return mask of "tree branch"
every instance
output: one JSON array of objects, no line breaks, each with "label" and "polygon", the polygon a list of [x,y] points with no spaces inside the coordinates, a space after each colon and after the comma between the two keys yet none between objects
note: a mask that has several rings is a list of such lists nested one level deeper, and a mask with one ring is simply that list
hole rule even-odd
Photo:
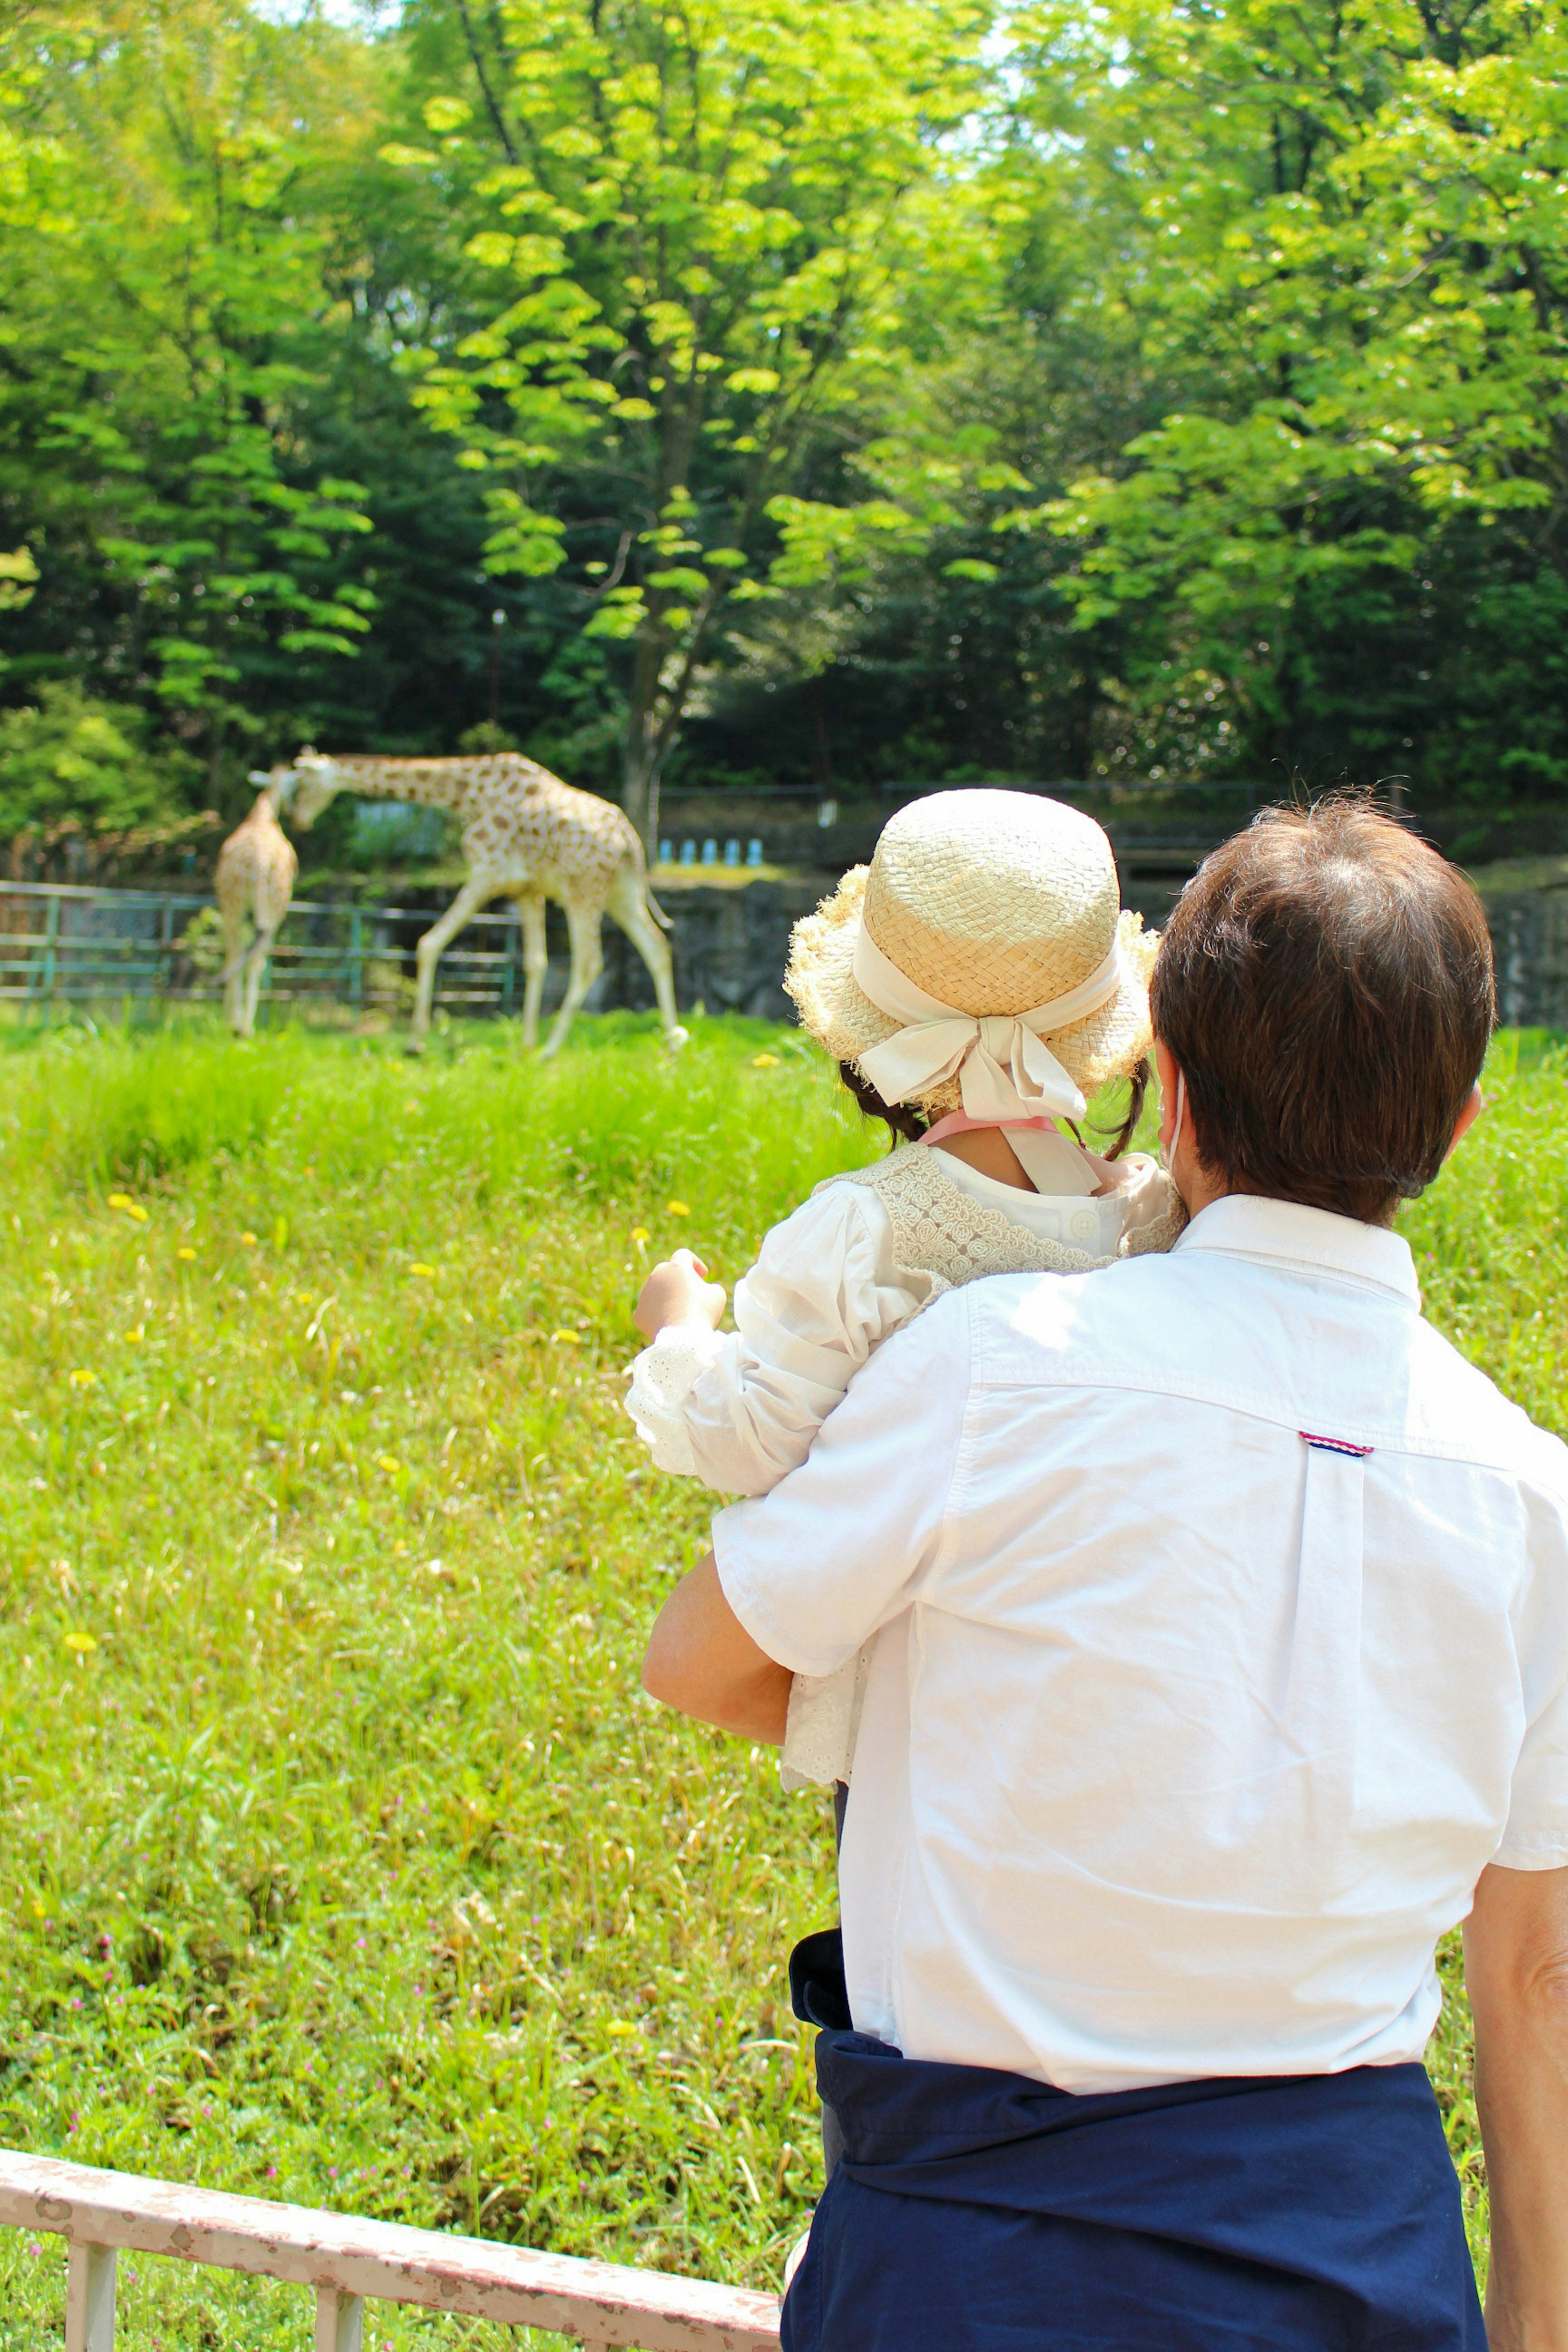
[{"label": "tree branch", "polygon": [[492,89],[468,0],[455,0],[475,72],[494,127],[510,163],[515,166],[520,158],[496,96]]}]

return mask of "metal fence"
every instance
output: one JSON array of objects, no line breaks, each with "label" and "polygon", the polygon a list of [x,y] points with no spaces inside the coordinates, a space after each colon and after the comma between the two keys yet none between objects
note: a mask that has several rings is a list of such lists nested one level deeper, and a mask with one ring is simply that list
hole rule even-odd
[{"label": "metal fence", "polygon": [[[94,888],[87,886],[0,883],[0,1000],[39,1013],[53,1004],[169,999],[216,1001],[221,996],[221,943],[214,920],[200,921],[214,902],[201,894]],[[312,1004],[395,1010],[412,994],[413,949],[450,894],[438,891],[426,908],[346,905],[295,899],[263,981],[266,997],[303,1008]],[[523,987],[521,933],[514,909],[477,915],[441,961],[437,1006],[469,1017],[520,1011]]]},{"label": "metal fence", "polygon": [[314,2292],[314,2352],[361,2352],[365,2303],[377,2300],[541,2330],[567,2337],[592,2352],[638,2347],[638,2352],[779,2352],[778,2305],[773,2297],[713,2284],[156,2180],[24,2154],[0,2152],[0,2225],[56,2235],[69,2242],[64,2352],[113,2352],[117,2252],[166,2256],[287,2283]]}]

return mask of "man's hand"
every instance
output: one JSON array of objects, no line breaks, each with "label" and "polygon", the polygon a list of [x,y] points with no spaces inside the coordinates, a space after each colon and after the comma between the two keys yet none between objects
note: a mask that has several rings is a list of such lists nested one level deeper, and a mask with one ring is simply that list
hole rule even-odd
[{"label": "man's hand", "polygon": [[669,1259],[655,1265],[642,1286],[633,1315],[636,1325],[647,1339],[653,1340],[662,1328],[689,1325],[707,1331],[717,1328],[725,1308],[726,1294],[723,1286],[706,1280],[707,1269],[689,1249],[681,1248]]},{"label": "man's hand", "polygon": [[1476,2032],[1476,2091],[1490,2194],[1490,2263],[1486,2314],[1489,2352],[1568,2352],[1568,1868],[1526,1873],[1493,1864],[1483,1873],[1464,1933],[1467,1984]]},{"label": "man's hand", "polygon": [[781,1746],[785,1731],[791,1673],[768,1656],[743,1629],[723,1594],[711,1552],[673,1589],[655,1622],[644,1658],[643,1685],[653,1697],[682,1712],[744,1738]]}]

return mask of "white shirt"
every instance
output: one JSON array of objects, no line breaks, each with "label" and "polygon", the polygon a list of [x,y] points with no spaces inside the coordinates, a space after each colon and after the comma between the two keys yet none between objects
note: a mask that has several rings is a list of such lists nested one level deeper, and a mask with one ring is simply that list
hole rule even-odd
[{"label": "white shirt", "polygon": [[[1079,1277],[992,1277],[952,1293],[875,1355],[824,1427],[808,1462],[764,1498],[731,1506],[713,1525],[722,1589],[752,1638],[797,1675],[829,1673],[879,1627],[839,1873],[854,2022],[915,2056],[1016,2070],[1078,2093],[1226,2074],[1321,2072],[1419,2058],[1440,2009],[1434,1944],[1468,1912],[1481,1869],[1568,1864],[1568,1449],[1537,1429],[1423,1321],[1408,1246],[1394,1234],[1292,1204],[1232,1196],[1206,1208],[1173,1251]],[[1371,1451],[1331,1453],[1302,1433]]]}]

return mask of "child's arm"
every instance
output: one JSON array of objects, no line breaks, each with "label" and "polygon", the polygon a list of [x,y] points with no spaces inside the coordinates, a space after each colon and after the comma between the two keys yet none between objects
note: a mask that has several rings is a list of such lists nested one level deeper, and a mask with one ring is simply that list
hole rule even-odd
[{"label": "child's arm", "polygon": [[720,1334],[711,1326],[722,1291],[704,1282],[686,1252],[655,1271],[639,1301],[638,1327],[656,1335],[633,1366],[627,1409],[659,1467],[697,1477],[721,1493],[760,1496],[805,1459],[816,1432],[876,1344],[916,1313],[935,1286],[932,1276],[905,1275],[895,1265],[889,1220],[879,1198],[867,1188],[841,1182],[824,1189],[765,1237],[755,1268],[736,1286],[733,1332]]}]

